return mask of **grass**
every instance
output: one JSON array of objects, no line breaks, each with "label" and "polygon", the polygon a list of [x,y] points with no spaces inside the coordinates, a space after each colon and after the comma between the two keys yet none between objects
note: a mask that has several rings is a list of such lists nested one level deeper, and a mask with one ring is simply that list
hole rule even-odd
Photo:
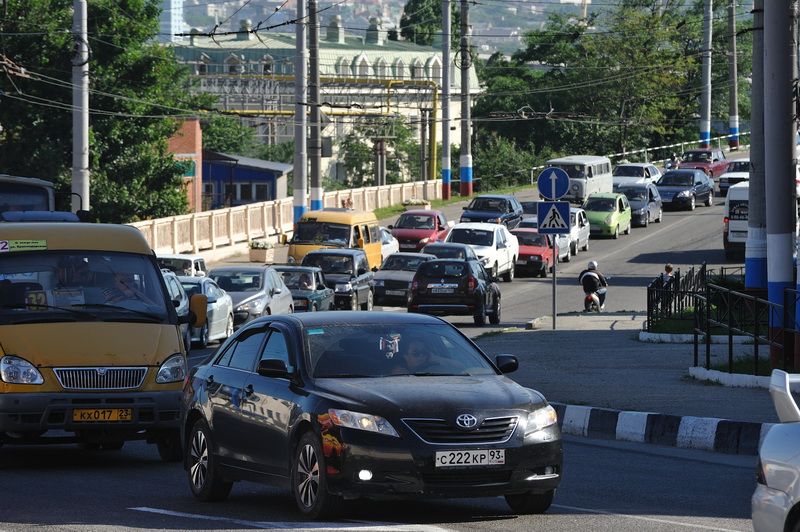
[{"label": "grass", "polygon": [[[764,376],[769,376],[772,370],[769,359],[765,357],[759,357],[758,373],[754,373],[755,358],[754,354],[749,354],[740,357],[734,358],[733,362],[732,373],[738,374]],[[712,364],[710,369],[727,373],[729,372],[728,361],[721,363]]]},{"label": "grass", "polygon": [[[651,326],[649,332],[653,333],[668,334],[693,334],[695,322],[694,319],[694,307],[687,307],[677,314],[673,314],[671,318],[665,319],[661,319]],[[727,334],[727,330],[719,327],[715,327],[711,329],[711,334]]]}]

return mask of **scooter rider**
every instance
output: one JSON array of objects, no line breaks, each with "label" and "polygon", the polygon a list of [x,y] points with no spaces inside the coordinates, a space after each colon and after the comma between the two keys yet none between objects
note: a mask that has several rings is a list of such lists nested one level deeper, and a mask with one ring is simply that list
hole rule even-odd
[{"label": "scooter rider", "polygon": [[585,293],[588,295],[593,293],[597,295],[599,302],[600,310],[603,310],[608,284],[606,278],[598,269],[598,263],[595,261],[590,261],[587,266],[587,269],[581,272],[579,276],[579,281],[582,285]]}]

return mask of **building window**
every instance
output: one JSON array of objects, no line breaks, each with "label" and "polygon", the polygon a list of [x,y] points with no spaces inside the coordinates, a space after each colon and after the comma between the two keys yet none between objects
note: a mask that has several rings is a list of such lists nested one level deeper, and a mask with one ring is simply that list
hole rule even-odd
[{"label": "building window", "polygon": [[383,79],[387,78],[387,66],[386,62],[382,57],[376,62],[375,69],[375,74],[379,79]]},{"label": "building window", "polygon": [[415,59],[411,66],[410,72],[410,76],[412,80],[423,79],[422,66],[421,62],[417,59]]},{"label": "building window", "polygon": [[395,78],[401,80],[405,78],[405,64],[402,60],[398,60],[395,64]]},{"label": "building window", "polygon": [[269,201],[273,199],[270,193],[270,188],[268,184],[264,183],[254,184],[255,192],[254,201]]},{"label": "building window", "polygon": [[263,56],[261,61],[262,67],[262,75],[270,75],[274,73],[274,59],[269,55]]}]

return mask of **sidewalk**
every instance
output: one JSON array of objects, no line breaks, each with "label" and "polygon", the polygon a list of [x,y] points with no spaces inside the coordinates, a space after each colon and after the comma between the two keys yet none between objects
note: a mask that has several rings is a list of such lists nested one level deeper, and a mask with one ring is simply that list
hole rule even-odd
[{"label": "sidewalk", "polygon": [[[551,318],[536,320],[537,329],[511,332],[480,338],[475,342],[491,356],[502,353],[514,354],[520,359],[520,369],[510,376],[517,381],[541,392],[557,409],[563,432],[599,438],[646,442],[738,454],[756,454],[759,443],[769,424],[778,422],[769,392],[763,388],[729,387],[688,378],[693,361],[693,344],[646,343],[637,339],[645,317],[645,313],[608,313],[604,314],[558,315],[558,330],[553,331]],[[712,345],[712,362],[727,361],[727,345]],[[752,352],[752,346],[740,345],[735,347],[739,353]]]}]

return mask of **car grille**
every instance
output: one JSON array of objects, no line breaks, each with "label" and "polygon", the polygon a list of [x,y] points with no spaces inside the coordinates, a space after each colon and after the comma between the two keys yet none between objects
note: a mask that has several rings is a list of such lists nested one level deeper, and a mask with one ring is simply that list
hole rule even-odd
[{"label": "car grille", "polygon": [[476,444],[499,443],[507,441],[513,433],[517,425],[517,417],[486,418],[476,430],[463,430],[440,419],[403,419],[403,421],[419,438],[428,443],[439,444]]},{"label": "car grille", "polygon": [[438,471],[434,473],[422,473],[423,481],[427,484],[475,485],[507,483],[510,479],[512,471],[508,470],[472,471],[461,469],[451,471]]},{"label": "car grille", "polygon": [[146,368],[129,367],[122,368],[91,367],[93,368],[59,368],[55,370],[56,376],[63,389],[88,390],[131,389],[140,387],[147,372]]}]

